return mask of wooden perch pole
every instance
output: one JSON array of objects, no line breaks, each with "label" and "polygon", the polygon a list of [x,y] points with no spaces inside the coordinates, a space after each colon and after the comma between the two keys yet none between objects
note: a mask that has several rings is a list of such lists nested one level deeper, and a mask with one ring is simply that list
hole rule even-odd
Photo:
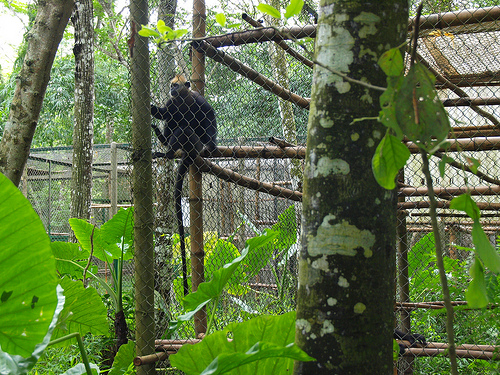
[{"label": "wooden perch pole", "polygon": [[[292,48],[283,40],[279,40],[274,42],[287,53],[294,58],[310,68],[314,68],[314,63],[310,60],[303,56]],[[263,26],[259,22],[255,20],[247,14],[243,13],[241,18],[251,25],[258,28]]]},{"label": "wooden perch pole", "polygon": [[240,32],[232,33],[220,36],[209,37],[202,40],[204,40],[215,48],[242,45],[242,44],[259,43],[271,41],[277,41],[291,39],[296,40],[308,37],[315,38],[316,34],[316,25],[307,25],[305,26],[295,26],[278,29],[271,27],[263,27],[258,29]]},{"label": "wooden perch pole", "polygon": [[218,50],[208,43],[200,40],[201,41],[193,41],[192,44],[193,48],[199,52],[205,53],[205,55],[222,64],[239,74],[250,80],[283,99],[291,102],[305,109],[309,109],[310,100],[293,93],[277,84],[246,65],[242,62],[230,56],[225,52]]},{"label": "wooden perch pole", "polygon": [[272,184],[259,181],[239,174],[231,170],[223,168],[205,159],[198,157],[195,162],[195,165],[202,171],[213,175],[226,181],[234,183],[240,186],[248,188],[257,191],[266,193],[278,197],[289,199],[295,201],[302,201],[302,193],[300,192],[276,186]]}]

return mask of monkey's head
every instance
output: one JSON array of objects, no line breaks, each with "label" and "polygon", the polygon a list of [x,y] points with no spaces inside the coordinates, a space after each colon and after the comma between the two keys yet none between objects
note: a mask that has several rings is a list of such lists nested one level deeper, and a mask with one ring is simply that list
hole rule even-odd
[{"label": "monkey's head", "polygon": [[177,75],[171,80],[170,93],[172,97],[172,98],[181,97],[186,97],[190,90],[190,82],[186,80],[186,78],[182,75]]}]

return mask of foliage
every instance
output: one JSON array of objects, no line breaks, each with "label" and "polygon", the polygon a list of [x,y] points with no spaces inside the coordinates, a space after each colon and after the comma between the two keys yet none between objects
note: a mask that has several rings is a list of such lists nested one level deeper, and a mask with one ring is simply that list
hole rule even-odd
[{"label": "foliage", "polygon": [[0,174],[0,242],[1,246],[0,257],[1,271],[0,308],[0,346],[4,352],[25,357],[29,357],[35,349],[35,345],[41,343],[46,336],[54,316],[58,302],[56,287],[58,282],[55,271],[55,261],[50,248],[50,241],[40,220],[28,201],[4,174]]},{"label": "foliage", "polygon": [[[0,285],[2,285],[1,302],[0,367],[2,374],[23,374],[28,372],[35,364],[47,346],[57,342],[61,342],[71,337],[77,338],[87,374],[91,375],[90,366],[78,332],[76,334],[60,338],[54,342],[49,342],[56,326],[68,321],[73,311],[78,311],[74,304],[77,299],[74,293],[67,292],[68,297],[66,305],[62,287],[57,282],[54,257],[50,249],[50,241],[40,220],[24,196],[4,175],[0,173],[0,236],[2,247],[0,262],[4,271],[1,276]],[[70,284],[63,283],[66,288],[70,289]]]},{"label": "foliage", "polygon": [[[225,329],[206,336],[203,341],[195,345],[184,345],[177,354],[170,357],[172,365],[180,369],[187,374],[223,374],[239,366],[238,374],[289,374],[293,366],[293,360],[309,361],[314,360],[293,344],[295,333],[295,311],[279,316],[260,316],[246,322],[229,324]],[[232,340],[227,339],[232,336]]]},{"label": "foliage", "polygon": [[221,268],[215,271],[210,281],[201,283],[196,292],[189,294],[183,298],[184,314],[177,317],[177,321],[171,322],[169,329],[170,334],[177,330],[181,324],[192,319],[195,313],[200,310],[210,302],[212,305],[212,309],[210,321],[207,328],[207,332],[211,332],[212,325],[218,303],[224,289],[233,275],[240,265],[245,259],[249,253],[253,253],[273,240],[277,235],[275,231],[268,230],[265,234],[248,240],[245,248],[240,255],[231,262],[225,265]]},{"label": "foliage", "polygon": [[[123,262],[129,260],[133,257],[133,208],[125,209],[121,208],[113,218],[101,226],[101,228],[97,228],[85,220],[74,218],[70,219],[70,224],[74,232],[80,246],[85,252],[103,261],[110,263],[117,260],[117,267],[111,268],[114,287],[110,286],[106,281],[90,272],[89,275],[103,287],[111,295],[116,312],[123,311],[122,298],[122,288]],[[84,277],[83,267],[79,266],[82,271],[82,277]],[[65,243],[60,243],[59,246],[66,246]],[[73,260],[72,265],[78,265]],[[67,247],[72,246],[67,243]]]},{"label": "foliage", "polygon": [[[408,159],[410,154],[400,142],[404,135],[418,146],[423,153],[432,153],[444,144],[450,129],[448,117],[443,105],[437,94],[435,87],[435,77],[420,63],[412,64],[408,73],[405,75],[403,60],[399,49],[395,48],[384,53],[378,63],[387,75],[388,88],[380,98],[381,110],[378,120],[388,128],[385,136],[380,143],[372,161],[374,176],[382,187],[389,189],[395,188],[395,178]],[[464,211],[474,222],[472,234],[476,252],[479,257],[471,269],[472,279],[466,295],[470,307],[484,307],[488,303],[483,266],[496,273],[500,273],[500,256],[490,243],[479,222],[480,212],[470,195],[464,194],[453,199],[450,204],[450,208]],[[444,167],[440,167],[441,173],[445,172]]]}]

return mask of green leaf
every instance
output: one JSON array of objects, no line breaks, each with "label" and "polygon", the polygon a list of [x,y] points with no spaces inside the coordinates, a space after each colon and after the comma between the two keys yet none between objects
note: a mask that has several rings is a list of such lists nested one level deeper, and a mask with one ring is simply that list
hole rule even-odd
[{"label": "green leaf", "polygon": [[444,154],[438,164],[438,166],[441,178],[444,178],[445,174],[445,168],[448,163],[450,163],[454,162],[454,159]]},{"label": "green leaf", "polygon": [[378,64],[382,69],[387,76],[393,76],[397,77],[401,75],[404,71],[404,62],[400,51],[397,47],[389,50],[382,54],[378,61]]},{"label": "green leaf", "polygon": [[480,165],[481,164],[479,160],[469,156],[467,156],[467,159],[468,165],[471,170],[474,174],[476,174]]},{"label": "green leaf", "polygon": [[173,31],[173,39],[179,39],[183,36],[188,33],[188,30],[186,29],[178,29]]},{"label": "green leaf", "polygon": [[145,25],[140,25],[143,27],[138,32],[139,35],[145,37],[160,37],[160,35],[157,31],[152,28],[148,27]]},{"label": "green leaf", "polygon": [[450,209],[453,209],[463,211],[471,218],[475,221],[479,219],[481,214],[479,209],[474,201],[469,194],[463,194],[452,199],[450,203]]},{"label": "green leaf", "polygon": [[304,0],[291,0],[289,5],[286,8],[285,13],[284,15],[286,19],[288,19],[294,16],[299,15],[302,10],[304,4]]},{"label": "green leaf", "polygon": [[278,19],[281,19],[281,14],[279,10],[270,5],[261,3],[257,7],[257,9],[263,13]]},{"label": "green leaf", "polygon": [[168,33],[173,31],[173,29],[165,25],[165,23],[163,20],[159,20],[157,24],[157,28],[160,33],[163,34]]},{"label": "green leaf", "polygon": [[[84,363],[78,363],[77,365],[71,368],[62,374],[63,375],[85,375],[87,374]],[[90,367],[93,374],[97,375],[101,372],[100,371],[99,367],[95,364],[94,363],[90,363]]]},{"label": "green leaf", "polygon": [[19,375],[28,373],[38,360],[48,345],[50,341],[52,333],[56,325],[60,313],[63,309],[65,300],[61,286],[57,285],[56,289],[57,299],[57,306],[49,326],[41,343],[36,344],[32,353],[27,358],[17,355],[12,355],[9,353],[3,351],[0,346],[0,373],[3,375]]},{"label": "green leaf", "polygon": [[314,359],[306,354],[306,353],[293,343],[285,346],[279,346],[274,344],[263,342],[256,342],[246,353],[227,353],[221,354],[212,361],[211,364],[199,375],[217,375],[226,373],[241,366],[270,358],[290,358],[299,361],[313,361]]},{"label": "green leaf", "polygon": [[[51,242],[51,248],[56,260],[56,267],[59,274],[61,276],[67,275],[74,279],[83,279],[83,272],[82,267],[86,266],[88,262],[89,252],[82,249],[77,243],[61,242]],[[95,273],[99,269],[92,263],[89,268],[90,271]],[[71,260],[79,265],[80,267],[66,261]]]},{"label": "green leaf", "polygon": [[7,177],[0,173],[0,294],[2,298],[0,305],[0,346],[3,352],[28,358],[34,352],[35,346],[44,340],[54,315],[58,302],[56,288],[58,281],[56,274],[55,260],[51,250],[50,240],[40,219],[31,206],[29,202]]},{"label": "green leaf", "polygon": [[204,282],[199,285],[197,291],[186,296],[183,300],[184,307],[186,311],[190,311],[196,308],[200,308],[200,305],[207,303],[221,294],[228,281],[242,261],[246,258],[248,254],[252,252],[273,240],[277,236],[276,232],[268,229],[264,235],[252,238],[247,241],[247,245],[239,257],[235,258],[231,263],[226,264],[221,268],[213,273],[213,278],[208,282]]},{"label": "green leaf", "polygon": [[[108,335],[109,331],[109,326],[107,320],[107,310],[102,301],[102,299],[95,289],[91,287],[85,289],[81,281],[73,281],[68,278],[63,278],[61,282],[66,300],[64,309],[60,315],[57,326],[53,333],[52,340],[65,336],[71,333],[79,332],[81,336],[90,333],[97,335]],[[65,341],[58,345],[63,346],[72,343],[69,341]]]},{"label": "green leaf", "polygon": [[219,13],[217,14],[216,15],[216,22],[223,27],[226,25],[226,17],[224,13]]},{"label": "green leaf", "polygon": [[[237,358],[244,359],[252,354],[248,353],[257,342],[265,342],[268,349],[273,345],[283,348],[294,342],[295,332],[295,312],[293,311],[280,316],[261,316],[242,323],[231,323],[223,330],[207,336],[199,343],[195,345],[184,345],[177,354],[170,356],[171,364],[189,375],[194,374],[199,374],[207,368],[217,356],[221,355],[221,359],[225,367],[228,356],[235,354]],[[261,360],[257,362],[248,363],[238,369],[238,374],[242,375],[247,374],[270,374],[274,375],[289,374],[293,371],[293,359],[286,357],[275,357]],[[233,339],[230,343],[226,337],[232,334]]]},{"label": "green leaf", "polygon": [[475,249],[481,260],[484,266],[496,274],[500,273],[500,256],[496,250],[493,246],[484,232],[478,219],[475,218],[472,230],[472,237]]},{"label": "green leaf", "polygon": [[131,364],[133,364],[133,360],[136,354],[135,351],[135,342],[130,340],[127,344],[121,345],[116,355],[111,369],[108,375],[121,375],[125,374],[128,370]]},{"label": "green leaf", "polygon": [[388,85],[387,89],[382,94],[379,99],[381,110],[379,114],[379,121],[385,126],[391,129],[395,132],[396,137],[401,140],[403,139],[403,132],[398,123],[396,116],[395,102],[400,90],[404,78],[402,75],[398,77],[387,77],[387,81]]},{"label": "green leaf", "polygon": [[466,298],[468,305],[472,308],[484,308],[488,303],[488,299],[485,280],[484,275],[484,270],[479,259],[476,257],[470,269],[470,274],[472,278],[469,284],[469,286],[465,293]]},{"label": "green leaf", "polygon": [[396,186],[395,180],[401,168],[403,168],[410,156],[410,152],[406,146],[397,138],[388,133],[387,133],[378,146],[372,159],[372,168],[375,178],[379,184],[386,189],[391,190],[395,188]]},{"label": "green leaf", "polygon": [[417,63],[410,68],[408,75],[404,79],[399,94],[395,99],[395,108],[397,121],[403,132],[410,140],[427,150],[432,148],[433,144],[439,144],[446,138],[450,130],[450,126],[448,116],[434,86],[435,78],[421,63]]},{"label": "green leaf", "polygon": [[112,219],[103,224],[99,230],[99,238],[105,243],[112,246],[115,245],[116,247],[105,246],[106,248],[111,254],[117,257],[112,259],[120,259],[121,255],[121,247],[124,246],[124,253],[123,260],[128,260],[133,258],[133,211],[133,207],[126,209],[122,208],[114,215]]}]

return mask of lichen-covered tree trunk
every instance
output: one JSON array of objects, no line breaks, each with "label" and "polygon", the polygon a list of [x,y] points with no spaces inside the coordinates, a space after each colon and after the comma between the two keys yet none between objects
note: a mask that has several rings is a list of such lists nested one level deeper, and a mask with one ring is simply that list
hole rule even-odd
[{"label": "lichen-covered tree trunk", "polygon": [[31,144],[38,120],[47,85],[49,81],[52,64],[64,31],[74,6],[74,0],[46,0],[37,3],[37,14],[32,28],[27,35],[28,45],[22,68],[17,77],[17,84],[10,110],[9,119],[6,123],[0,146],[0,171],[6,175],[14,184],[18,186],[28,157]]},{"label": "lichen-covered tree trunk", "polygon": [[93,140],[94,98],[94,76],[93,5],[92,0],[77,0],[71,20],[74,26],[74,37],[75,41],[73,50],[75,61],[74,121],[73,142],[73,162],[71,186],[71,205],[70,216],[75,218],[90,219],[92,180]]},{"label": "lichen-covered tree trunk", "polygon": [[[385,129],[375,120],[352,123],[353,119],[378,115],[380,91],[346,81],[318,64],[314,71],[311,108],[309,118],[304,188],[302,231],[302,245],[299,263],[299,282],[296,333],[296,343],[318,361],[312,362],[296,362],[294,374],[393,374],[392,347],[394,292],[396,205],[395,193],[380,188],[372,175],[371,159]],[[343,0],[321,0],[315,58],[321,64],[358,80],[385,87],[385,76],[377,65],[377,60],[385,50],[399,45],[405,40],[408,14],[407,0],[389,0],[374,2]]]}]

